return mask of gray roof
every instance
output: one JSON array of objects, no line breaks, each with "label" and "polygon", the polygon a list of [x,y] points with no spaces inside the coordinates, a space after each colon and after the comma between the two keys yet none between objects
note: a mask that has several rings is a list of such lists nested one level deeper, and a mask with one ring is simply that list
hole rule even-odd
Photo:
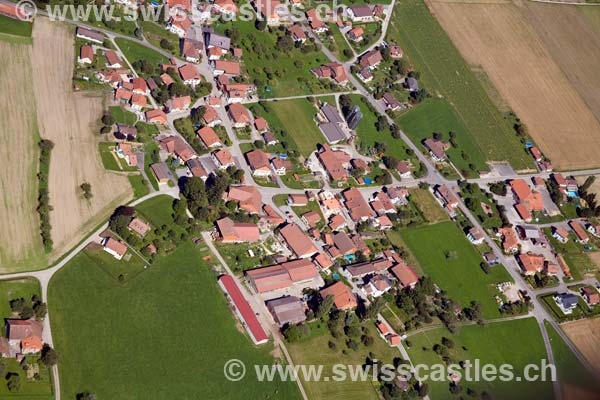
[{"label": "gray roof", "polygon": [[564,308],[568,308],[575,307],[578,303],[578,296],[575,295],[570,293],[563,293],[558,295],[558,297]]},{"label": "gray roof", "polygon": [[419,85],[417,79],[416,79],[413,77],[408,77],[406,81],[407,83],[408,88],[411,90],[415,90],[415,91],[419,89]]},{"label": "gray roof", "polygon": [[222,48],[222,49],[229,50],[231,46],[230,45],[230,38],[220,35],[214,33],[210,33],[208,37],[207,44],[207,46],[212,46]]},{"label": "gray roof", "polygon": [[368,5],[353,5],[355,6],[350,6],[349,9],[351,10],[355,17],[369,17],[373,15],[373,13],[371,9]]},{"label": "gray roof", "polygon": [[281,326],[287,323],[298,323],[306,320],[303,303],[296,297],[291,296],[274,299],[266,302],[267,307],[277,323]]},{"label": "gray roof", "polygon": [[154,173],[158,180],[166,179],[170,179],[169,169],[165,163],[161,162],[162,163],[157,163],[150,165],[150,167]]},{"label": "gray roof", "polygon": [[329,123],[319,124],[319,128],[327,140],[329,144],[334,144],[338,142],[346,139],[345,133],[343,131],[337,123]]},{"label": "gray roof", "polygon": [[325,116],[329,122],[334,123],[342,123],[343,121],[338,111],[337,107],[325,103],[321,108],[321,111]]}]

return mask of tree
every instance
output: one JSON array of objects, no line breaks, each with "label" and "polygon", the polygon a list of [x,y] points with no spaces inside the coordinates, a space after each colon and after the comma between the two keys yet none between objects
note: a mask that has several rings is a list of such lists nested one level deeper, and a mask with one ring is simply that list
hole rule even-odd
[{"label": "tree", "polygon": [[115,124],[115,120],[113,116],[112,115],[107,113],[103,115],[101,120],[103,124],[107,126],[111,126]]},{"label": "tree", "polygon": [[43,364],[47,367],[51,367],[55,365],[57,363],[58,359],[58,353],[52,348],[47,344],[44,344],[42,350],[40,359]]},{"label": "tree", "polygon": [[267,22],[264,19],[260,18],[262,19],[257,19],[255,23],[255,28],[258,30],[263,31],[265,30],[267,26]]},{"label": "tree", "polygon": [[328,314],[332,310],[334,303],[335,298],[333,295],[329,295],[319,303],[316,314],[317,318],[321,318]]},{"label": "tree", "polygon": [[167,50],[171,51],[173,50],[173,46],[168,40],[163,38],[163,39],[160,40],[160,47]]},{"label": "tree", "polygon": [[47,307],[46,303],[44,303],[40,301],[33,304],[33,311],[36,319],[40,320],[41,319],[45,318],[45,317],[47,313]]},{"label": "tree", "polygon": [[78,393],[76,396],[76,400],[96,400],[97,398],[95,394],[92,394],[88,392],[81,392],[83,393]]},{"label": "tree", "polygon": [[13,373],[9,373],[7,377],[7,386],[10,392],[16,392],[20,391],[22,382],[21,383],[21,378],[19,374]]},{"label": "tree", "polygon": [[93,196],[91,190],[91,184],[87,182],[85,182],[80,185],[80,187],[84,193],[84,198],[88,199],[88,200],[92,198]]}]

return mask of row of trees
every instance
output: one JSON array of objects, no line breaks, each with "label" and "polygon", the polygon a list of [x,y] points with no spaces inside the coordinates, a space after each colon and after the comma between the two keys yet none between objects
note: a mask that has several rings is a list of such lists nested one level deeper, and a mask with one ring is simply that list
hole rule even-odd
[{"label": "row of trees", "polygon": [[47,311],[47,305],[43,302],[39,296],[33,295],[30,299],[26,299],[22,297],[11,300],[9,303],[12,312],[17,313],[21,319],[29,319],[33,317],[38,320],[45,318]]},{"label": "row of trees", "polygon": [[37,209],[40,219],[40,232],[46,252],[52,251],[53,243],[51,236],[50,212],[53,208],[49,203],[48,183],[51,152],[55,144],[51,140],[42,139],[39,143],[40,152],[39,165],[40,163],[39,171],[37,175],[38,181],[38,205]]}]

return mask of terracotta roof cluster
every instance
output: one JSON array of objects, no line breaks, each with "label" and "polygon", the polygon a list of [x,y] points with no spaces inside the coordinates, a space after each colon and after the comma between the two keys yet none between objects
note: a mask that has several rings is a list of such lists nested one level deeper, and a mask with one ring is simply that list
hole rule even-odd
[{"label": "terracotta roof cluster", "polygon": [[313,279],[319,276],[318,270],[312,261],[305,259],[296,259],[298,260],[289,261],[271,266],[258,268],[245,271],[246,276],[256,289],[257,291],[261,293],[290,287],[296,283]]}]

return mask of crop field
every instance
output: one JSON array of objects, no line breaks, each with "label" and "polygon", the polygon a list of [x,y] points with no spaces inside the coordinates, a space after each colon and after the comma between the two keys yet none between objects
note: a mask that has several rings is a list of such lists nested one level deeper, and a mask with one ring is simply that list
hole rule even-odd
[{"label": "crop field", "polygon": [[561,324],[561,328],[584,356],[591,365],[598,371],[600,371],[600,348],[598,344],[600,341],[600,318],[596,317],[596,318],[585,319]]},{"label": "crop field", "polygon": [[4,142],[0,148],[0,194],[0,245],[0,273],[15,272],[26,269],[31,269],[45,260],[45,254],[39,232],[40,224],[36,210],[38,184],[37,179],[39,151],[38,146],[39,136],[35,114],[35,104],[32,104],[33,90],[31,58],[31,46],[12,44],[0,41],[0,109],[5,111],[0,116],[0,130]]},{"label": "crop field", "polygon": [[562,385],[563,393],[565,399],[572,399],[591,400],[600,394],[600,390],[592,373],[585,368],[570,349],[552,326],[545,320],[545,325],[553,352],[554,360],[557,370],[558,378]]},{"label": "crop field", "polygon": [[[41,18],[37,18],[34,26],[33,65],[33,76],[40,77],[34,81],[34,91],[37,109],[37,122],[41,136],[54,142],[49,179],[50,204],[54,207],[50,214],[54,246],[53,256],[57,256],[80,241],[87,231],[97,225],[112,212],[117,205],[125,202],[132,197],[132,189],[126,176],[108,173],[103,167],[98,149],[97,123],[102,113],[102,98],[83,93],[73,93],[71,85],[74,51],[72,30],[63,25]],[[79,186],[85,182],[90,183],[93,197],[86,201]]]},{"label": "crop field", "polygon": [[[458,363],[460,361],[470,360],[473,364],[475,359],[480,359],[480,365],[489,364],[499,367],[503,364],[512,364],[515,375],[521,377],[524,366],[531,364],[541,365],[542,360],[546,358],[546,353],[539,327],[534,317],[514,320],[491,323],[481,326],[462,326],[454,336],[444,327],[409,337],[411,345],[408,351],[413,364],[423,364],[430,365],[443,363],[442,358],[433,351],[432,347],[436,344],[441,344],[443,336],[450,339],[454,342],[453,348],[449,350],[450,362]],[[469,387],[480,395],[485,391],[496,399],[528,398],[547,399],[553,398],[553,392],[551,380],[530,382],[524,380],[503,382],[499,380],[488,382],[481,379],[476,382],[460,381],[464,394]],[[432,399],[445,399],[454,398],[449,392],[449,382],[428,382],[430,386],[430,395]],[[514,338],[518,334],[518,340]]]},{"label": "crop field", "polygon": [[485,274],[480,267],[482,258],[458,227],[453,222],[450,221],[416,228],[400,229],[401,236],[410,251],[419,263],[422,270],[435,283],[448,293],[448,297],[458,302],[462,308],[469,306],[470,302],[474,300],[481,304],[483,319],[489,319],[497,318],[501,316],[494,296],[499,293],[495,287],[496,283],[513,281],[508,272],[500,265],[492,268],[490,274]]},{"label": "crop field", "polygon": [[508,161],[517,170],[534,168],[532,159],[525,151],[514,131],[510,119],[499,112],[479,80],[471,70],[440,25],[422,0],[409,0],[396,5],[386,38],[389,43],[399,44],[404,50],[409,62],[421,74],[421,82],[433,97],[443,97],[454,107],[456,114],[467,129],[467,133],[480,147],[484,157],[489,161]]},{"label": "crop field", "polygon": [[600,78],[597,73],[597,66],[600,59],[600,45],[585,24],[585,17],[574,8],[560,6],[528,5],[521,9],[516,5],[506,3],[494,4],[490,3],[478,4],[431,1],[431,6],[436,16],[462,54],[470,65],[482,67],[505,100],[527,126],[531,135],[541,149],[551,160],[556,169],[577,169],[600,165],[596,156],[600,150],[600,124],[597,119],[600,113],[594,115],[592,109],[600,109]]},{"label": "crop field", "polygon": [[101,270],[90,265],[86,257],[78,255],[54,276],[49,287],[49,304],[53,328],[54,344],[60,355],[61,389],[63,398],[72,399],[83,390],[96,394],[100,398],[125,398],[162,399],[166,398],[247,399],[285,398],[294,400],[301,397],[294,382],[259,382],[252,372],[239,382],[230,382],[223,376],[223,365],[231,358],[241,359],[247,365],[273,363],[273,357],[269,355],[272,345],[254,347],[237,322],[216,282],[217,276],[201,258],[208,254],[199,247],[188,242],[166,257],[161,258],[146,271],[123,286]]}]

